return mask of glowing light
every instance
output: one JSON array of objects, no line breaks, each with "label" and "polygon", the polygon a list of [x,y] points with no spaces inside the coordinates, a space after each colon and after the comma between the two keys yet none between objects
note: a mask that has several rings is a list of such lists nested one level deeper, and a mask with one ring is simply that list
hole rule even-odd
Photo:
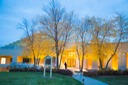
[{"label": "glowing light", "polygon": [[128,52],[126,55],[126,67],[128,70]]},{"label": "glowing light", "polygon": [[116,54],[112,59],[112,69],[114,70],[118,70],[118,56]]},{"label": "glowing light", "polygon": [[1,64],[6,64],[6,58],[1,58]]},{"label": "glowing light", "polygon": [[87,67],[86,65],[87,69],[92,69],[92,60],[91,59],[87,59]]},{"label": "glowing light", "polygon": [[23,61],[23,57],[22,56],[18,56],[17,61],[18,63],[22,63]]}]

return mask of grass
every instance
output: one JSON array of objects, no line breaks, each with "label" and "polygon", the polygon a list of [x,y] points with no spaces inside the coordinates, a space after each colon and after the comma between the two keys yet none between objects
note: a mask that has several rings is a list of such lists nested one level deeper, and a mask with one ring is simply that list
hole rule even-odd
[{"label": "grass", "polygon": [[101,77],[96,77],[95,79],[102,81],[110,85],[128,85],[128,76],[103,76]]},{"label": "grass", "polygon": [[[43,71],[42,73],[40,72],[0,72],[0,85],[82,85],[80,82],[72,78],[72,77],[60,75],[61,74],[53,74],[53,78],[51,80],[49,77],[43,78]],[[47,76],[49,76],[48,73]]]}]

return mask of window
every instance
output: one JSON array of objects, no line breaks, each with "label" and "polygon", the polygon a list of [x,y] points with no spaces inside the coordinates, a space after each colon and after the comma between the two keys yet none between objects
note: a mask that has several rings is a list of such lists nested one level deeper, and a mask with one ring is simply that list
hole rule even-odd
[{"label": "window", "polygon": [[23,58],[23,63],[29,63],[30,62],[30,58]]},{"label": "window", "polygon": [[1,58],[1,64],[6,64],[6,58]]},{"label": "window", "polygon": [[10,62],[12,62],[12,58],[10,58]]},{"label": "window", "polygon": [[67,65],[69,67],[75,67],[76,65],[76,57],[75,59],[76,52],[72,51],[70,51],[68,52]]}]

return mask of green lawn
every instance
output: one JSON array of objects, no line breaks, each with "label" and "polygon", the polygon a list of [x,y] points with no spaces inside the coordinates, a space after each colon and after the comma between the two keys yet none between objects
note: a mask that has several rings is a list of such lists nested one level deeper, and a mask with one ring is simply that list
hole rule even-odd
[{"label": "green lawn", "polygon": [[104,76],[102,77],[96,77],[95,79],[102,81],[110,85],[128,85],[128,76]]},{"label": "green lawn", "polygon": [[58,74],[53,74],[53,78],[51,79],[47,77],[48,78],[43,78],[43,71],[42,73],[40,72],[0,72],[0,85],[83,85],[78,81],[77,81],[71,77],[65,76]]}]

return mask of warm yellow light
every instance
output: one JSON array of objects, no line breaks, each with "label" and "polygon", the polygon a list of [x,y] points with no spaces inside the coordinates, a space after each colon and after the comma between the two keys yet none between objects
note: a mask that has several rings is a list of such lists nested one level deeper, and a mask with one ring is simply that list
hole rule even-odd
[{"label": "warm yellow light", "polygon": [[126,55],[126,69],[128,69],[128,52]]},{"label": "warm yellow light", "polygon": [[92,69],[92,60],[91,59],[87,59],[87,67],[86,65],[87,69]]},{"label": "warm yellow light", "polygon": [[112,59],[112,69],[114,70],[118,70],[118,56],[116,54]]},{"label": "warm yellow light", "polygon": [[6,58],[1,58],[1,64],[6,64]]},{"label": "warm yellow light", "polygon": [[17,62],[20,63],[24,62],[23,61],[23,57],[22,56],[18,56],[17,58]]}]

